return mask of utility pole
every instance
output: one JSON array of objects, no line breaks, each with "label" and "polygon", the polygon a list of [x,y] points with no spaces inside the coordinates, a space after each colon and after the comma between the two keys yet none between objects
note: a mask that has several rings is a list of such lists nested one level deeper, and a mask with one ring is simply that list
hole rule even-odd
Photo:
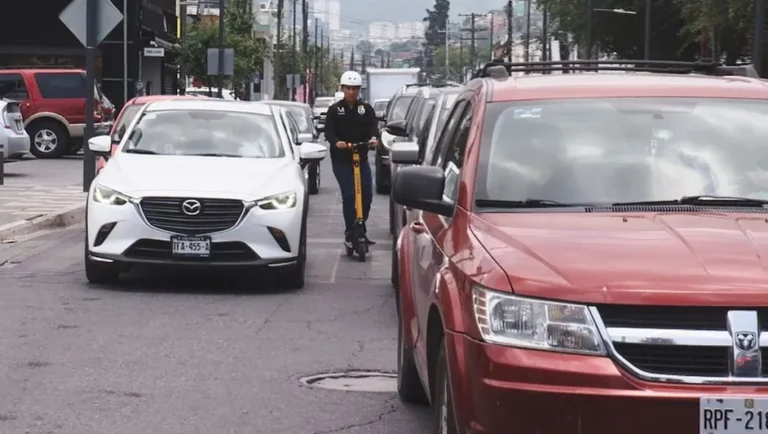
[{"label": "utility pole", "polygon": [[355,52],[354,51],[354,46],[351,51],[351,55],[349,65],[349,70],[354,70],[354,56]]},{"label": "utility pole", "polygon": [[312,85],[313,103],[315,98],[318,94],[317,89],[317,82],[318,84],[317,76],[319,69],[319,64],[318,41],[318,21],[316,18],[315,23],[313,55],[314,61],[314,67],[312,71],[313,82]]},{"label": "utility pole", "polygon": [[94,114],[94,109],[95,72],[98,24],[99,5],[97,0],[88,0],[86,4],[86,58],[85,113],[84,149],[83,170],[83,192],[88,192],[95,176],[95,155],[90,149],[87,141],[95,135]]},{"label": "utility pole", "polygon": [[450,79],[450,50],[449,43],[450,27],[450,23],[446,21],[446,28],[442,30],[438,30],[438,33],[445,33],[445,43],[444,47],[445,55],[445,74],[444,74],[447,79]]},{"label": "utility pole", "polygon": [[752,58],[755,69],[759,76],[763,77],[763,61],[764,57],[763,54],[764,45],[765,23],[765,7],[764,0],[755,0],[754,32],[753,41],[753,53]]},{"label": "utility pole", "polygon": [[389,68],[391,67],[391,53],[389,52],[387,52],[387,63],[386,67]]},{"label": "utility pole", "polygon": [[219,45],[218,62],[218,75],[217,79],[218,83],[218,91],[217,95],[219,99],[223,98],[224,74],[225,31],[224,22],[225,4],[225,0],[219,0],[219,16],[218,41]]},{"label": "utility pole", "polygon": [[492,61],[495,57],[494,48],[494,15],[492,14],[490,18],[489,42],[490,50],[490,59],[488,60]]},{"label": "utility pole", "polygon": [[308,46],[309,42],[308,19],[309,19],[308,6],[307,0],[302,0],[302,53],[304,61],[303,63],[304,67],[302,73],[305,77],[304,84],[304,99],[305,103],[310,103],[308,75],[307,74],[309,68],[308,67],[310,63]]},{"label": "utility pole", "polygon": [[[185,45],[187,33],[187,3],[183,0],[179,5],[181,18],[180,26],[181,46],[184,47]],[[183,66],[183,62],[179,62],[179,77],[181,82],[181,86],[179,86],[179,95],[185,95],[187,84],[186,75],[186,71]],[[127,80],[125,81],[124,98],[124,105],[127,101]],[[124,19],[123,23],[124,31],[128,31],[125,25],[126,21]],[[124,59],[125,66],[127,67],[127,59]],[[126,9],[124,7],[123,13],[125,14]],[[124,1],[124,5],[126,5],[128,1]],[[127,42],[125,48],[127,51]],[[126,42],[127,40],[127,34],[126,36]]]},{"label": "utility pole", "polygon": [[[291,34],[292,38],[291,55],[293,63],[292,68],[298,63],[297,52],[297,36],[296,32],[297,16],[297,0],[292,0],[292,25]],[[289,100],[295,101],[296,97],[296,93],[294,88],[291,88]]]},{"label": "utility pole", "polygon": [[273,67],[274,65],[274,81],[276,85],[276,98],[280,99],[280,97],[283,93],[282,78],[280,64],[280,59],[282,52],[281,46],[282,44],[282,21],[284,4],[284,0],[277,0],[277,39]]},{"label": "utility pole", "polygon": [[645,28],[645,33],[644,37],[645,41],[644,46],[644,60],[650,60],[651,38],[651,31],[652,9],[652,4],[651,0],[646,0]]},{"label": "utility pole", "polygon": [[526,0],[526,31],[524,51],[524,56],[525,62],[530,62],[530,47],[531,25],[531,0]]},{"label": "utility pole", "polygon": [[[458,16],[470,17],[471,28],[467,29],[462,29],[462,31],[470,31],[470,36],[469,40],[470,42],[470,55],[469,64],[470,68],[474,69],[476,65],[476,44],[478,40],[485,39],[483,38],[476,38],[476,32],[488,30],[487,28],[476,28],[476,17],[482,14],[472,13],[470,14],[461,14]],[[464,68],[462,66],[462,81],[464,76],[463,71]]]},{"label": "utility pole", "polygon": [[325,62],[324,55],[325,43],[324,32],[324,28],[320,30],[321,34],[320,41],[319,64],[318,73],[318,86],[322,92],[320,93],[325,93],[324,86],[324,60]]},{"label": "utility pole", "polygon": [[542,11],[542,39],[541,44],[542,46],[541,61],[548,61],[550,57],[549,54],[549,46],[548,23],[548,13],[546,9]]},{"label": "utility pole", "polygon": [[509,45],[508,58],[508,62],[512,62],[513,49],[514,45],[513,25],[514,17],[513,4],[513,0],[508,0],[507,5],[507,41]]},{"label": "utility pole", "polygon": [[586,45],[585,49],[586,59],[590,60],[592,56],[592,26],[593,4],[593,0],[587,0],[586,38]]}]

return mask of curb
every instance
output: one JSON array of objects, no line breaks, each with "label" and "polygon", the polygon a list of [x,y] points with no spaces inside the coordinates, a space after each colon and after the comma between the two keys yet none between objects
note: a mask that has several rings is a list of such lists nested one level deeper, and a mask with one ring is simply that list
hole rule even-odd
[{"label": "curb", "polygon": [[0,226],[0,242],[6,241],[14,238],[31,234],[39,231],[56,228],[62,228],[81,223],[85,221],[85,203],[71,207],[53,213],[15,222]]}]

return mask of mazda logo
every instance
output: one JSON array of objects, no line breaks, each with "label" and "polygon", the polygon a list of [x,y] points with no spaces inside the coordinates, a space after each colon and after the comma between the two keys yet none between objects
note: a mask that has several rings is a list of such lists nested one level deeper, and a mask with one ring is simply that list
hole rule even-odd
[{"label": "mazda logo", "polygon": [[750,351],[756,348],[757,344],[757,338],[756,333],[752,332],[737,332],[734,336],[734,343],[737,348],[742,351]]},{"label": "mazda logo", "polygon": [[182,211],[187,215],[193,216],[200,214],[201,210],[201,204],[199,201],[190,199],[183,202],[182,205]]}]

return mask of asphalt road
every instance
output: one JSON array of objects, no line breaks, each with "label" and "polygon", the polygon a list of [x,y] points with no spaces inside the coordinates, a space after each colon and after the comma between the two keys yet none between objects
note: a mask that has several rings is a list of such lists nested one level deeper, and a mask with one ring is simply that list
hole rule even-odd
[{"label": "asphalt road", "polygon": [[48,233],[0,247],[0,433],[17,434],[140,434],[163,433],[239,434],[428,433],[430,413],[426,407],[405,407],[392,392],[347,392],[307,387],[300,382],[301,376],[347,369],[396,371],[396,311],[389,276],[391,240],[387,232],[387,198],[377,195],[369,227],[374,245],[370,262],[360,263],[343,255],[341,243],[341,210],[329,164],[324,164],[322,193],[310,199],[308,285],[301,291],[290,292],[274,289],[274,284],[260,275],[224,277],[220,275],[138,272],[127,275],[119,287],[88,286],[83,273],[83,227],[76,227]]}]

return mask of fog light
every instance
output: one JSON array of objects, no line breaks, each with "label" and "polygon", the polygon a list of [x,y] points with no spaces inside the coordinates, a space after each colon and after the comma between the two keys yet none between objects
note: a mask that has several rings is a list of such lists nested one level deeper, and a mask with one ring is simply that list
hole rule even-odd
[{"label": "fog light", "polygon": [[275,228],[271,227],[267,227],[267,228],[281,249],[285,251],[290,253],[290,246],[288,242],[287,238],[285,234],[282,230]]},{"label": "fog light", "polygon": [[99,230],[96,235],[94,243],[94,247],[101,246],[99,245],[103,244],[112,231],[116,225],[116,223],[108,223],[103,225]]}]

